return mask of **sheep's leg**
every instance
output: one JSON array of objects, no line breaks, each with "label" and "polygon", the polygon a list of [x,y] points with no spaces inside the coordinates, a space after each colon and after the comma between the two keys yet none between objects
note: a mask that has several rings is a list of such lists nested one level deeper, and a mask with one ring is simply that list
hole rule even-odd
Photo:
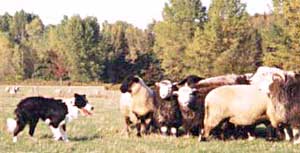
[{"label": "sheep's leg", "polygon": [[268,141],[272,141],[274,138],[276,134],[277,136],[278,131],[277,133],[278,130],[272,127],[273,126],[269,123],[268,123],[264,126],[266,126],[266,140]]},{"label": "sheep's leg", "polygon": [[136,122],[137,135],[139,137],[141,137],[141,123],[139,121],[137,124]]},{"label": "sheep's leg", "polygon": [[163,136],[166,136],[168,131],[168,127],[166,126],[162,126],[160,129]]},{"label": "sheep's leg", "polygon": [[299,144],[300,142],[299,129],[298,128],[294,128],[292,129],[294,141],[292,142],[295,144]]},{"label": "sheep's leg", "polygon": [[174,127],[171,127],[171,134],[176,137],[178,137],[178,129]]},{"label": "sheep's leg", "polygon": [[255,126],[249,125],[251,126],[246,126],[245,129],[247,132],[248,137],[248,141],[250,141],[255,140],[256,136],[255,138]]},{"label": "sheep's leg", "polygon": [[[204,131],[202,137],[201,135],[201,139],[200,136],[198,140],[200,141],[204,141],[209,137],[211,130],[217,126],[223,119],[224,121],[224,118],[222,117],[218,117],[220,112],[217,112],[219,113],[215,115],[213,114],[208,114],[210,115],[209,117],[207,112],[206,111],[206,116],[204,120]],[[208,111],[207,107],[206,110],[207,111]]]},{"label": "sheep's leg", "polygon": [[124,131],[125,131],[127,136],[129,136],[130,130],[130,124],[132,124],[131,120],[130,122],[130,117],[125,117],[125,126]]},{"label": "sheep's leg", "polygon": [[285,136],[285,140],[287,141],[291,141],[293,137],[293,133],[291,128],[288,126],[287,125],[284,129]]},{"label": "sheep's leg", "polygon": [[154,113],[150,112],[144,117],[144,121],[142,122],[144,122],[145,134],[149,134],[151,126],[153,119],[153,114]]}]

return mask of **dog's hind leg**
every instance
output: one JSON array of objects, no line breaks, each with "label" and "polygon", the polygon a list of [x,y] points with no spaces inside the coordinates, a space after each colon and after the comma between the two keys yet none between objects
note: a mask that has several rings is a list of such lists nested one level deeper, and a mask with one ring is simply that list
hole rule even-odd
[{"label": "dog's hind leg", "polygon": [[17,142],[17,135],[25,128],[26,124],[27,123],[19,119],[17,119],[17,124],[15,129],[13,133],[13,141],[14,143]]}]

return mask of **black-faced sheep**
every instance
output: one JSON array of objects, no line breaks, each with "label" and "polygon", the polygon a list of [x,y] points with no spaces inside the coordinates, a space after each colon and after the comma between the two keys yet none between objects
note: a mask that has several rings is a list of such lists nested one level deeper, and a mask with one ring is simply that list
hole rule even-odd
[{"label": "black-faced sheep", "polygon": [[154,124],[164,135],[171,134],[175,136],[178,136],[178,129],[181,125],[182,123],[181,116],[181,112],[179,108],[179,105],[177,101],[177,96],[173,95],[173,91],[174,91],[178,90],[176,86],[171,83],[172,82],[168,80],[164,80],[159,82],[155,83],[155,95],[157,102],[157,108],[155,109],[154,116]]},{"label": "black-faced sheep", "polygon": [[[130,120],[133,113],[136,119],[136,123],[135,123],[137,131],[137,136],[141,136],[141,131],[148,133],[153,118],[153,114],[156,106],[156,102],[155,100],[154,93],[144,82],[140,77],[136,76],[130,76],[123,80],[120,90],[123,94],[126,93],[130,93],[131,99],[129,97],[128,103],[130,103],[131,104],[124,104],[120,106],[125,106],[120,108],[122,111],[125,118],[125,123],[128,127],[129,120],[131,123],[132,121]],[[120,102],[123,101],[122,99]],[[126,103],[126,100],[124,100],[125,102]]]},{"label": "black-faced sheep", "polygon": [[[204,100],[207,94],[212,90],[220,86],[232,84],[249,84],[249,75],[237,75],[231,74],[233,75],[227,75],[204,79],[200,77],[194,76],[189,76],[179,83],[179,85],[182,85],[177,93],[178,95],[178,102],[179,102],[183,118],[183,124],[186,129],[198,129],[195,131],[199,132],[203,129],[204,111]],[[223,134],[227,135],[223,131],[228,128],[233,126],[228,123],[229,122],[224,122],[219,129],[220,131],[216,133],[218,136],[218,133],[223,135]],[[224,135],[220,137],[224,140]]]}]

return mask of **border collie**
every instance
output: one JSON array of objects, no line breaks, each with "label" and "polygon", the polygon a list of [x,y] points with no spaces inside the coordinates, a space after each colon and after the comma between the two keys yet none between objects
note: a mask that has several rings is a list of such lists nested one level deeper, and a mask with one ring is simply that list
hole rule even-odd
[{"label": "border collie", "polygon": [[41,97],[29,97],[21,100],[17,107],[15,110],[16,119],[10,119],[12,118],[7,119],[7,127],[9,132],[13,133],[13,142],[17,142],[17,136],[24,128],[29,123],[29,135],[33,138],[34,131],[39,119],[43,120],[47,124],[48,124],[53,134],[55,140],[62,140],[68,142],[66,131],[66,123],[78,117],[78,111],[85,115],[90,115],[93,108],[88,102],[85,95],[80,95],[75,93],[73,98],[67,99],[57,99]]}]

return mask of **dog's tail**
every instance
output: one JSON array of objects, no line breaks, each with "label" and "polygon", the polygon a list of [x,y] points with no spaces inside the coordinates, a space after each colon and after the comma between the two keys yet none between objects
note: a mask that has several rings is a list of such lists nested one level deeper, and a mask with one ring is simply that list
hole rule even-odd
[{"label": "dog's tail", "polygon": [[11,133],[13,133],[16,128],[17,124],[16,120],[11,118],[8,118],[7,121],[7,130]]}]

